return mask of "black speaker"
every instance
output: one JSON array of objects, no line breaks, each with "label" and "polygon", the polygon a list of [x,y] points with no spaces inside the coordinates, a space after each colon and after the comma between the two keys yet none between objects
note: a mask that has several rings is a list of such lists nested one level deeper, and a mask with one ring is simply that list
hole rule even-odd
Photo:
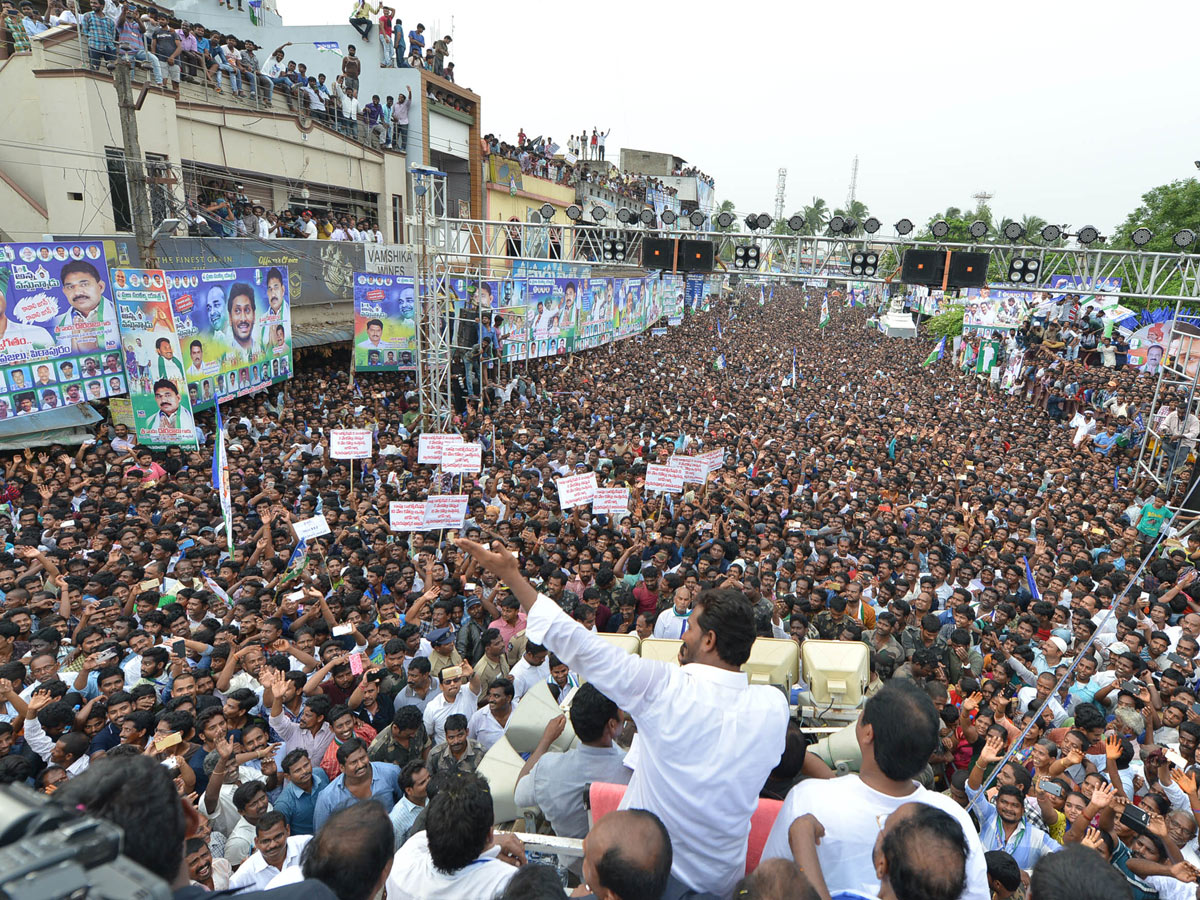
[{"label": "black speaker", "polygon": [[647,268],[670,270],[674,267],[675,249],[675,240],[666,238],[644,237],[642,244],[642,265]]},{"label": "black speaker", "polygon": [[708,240],[683,239],[679,240],[678,266],[678,272],[710,272],[714,269],[715,247],[713,242]]},{"label": "black speaker", "polygon": [[941,288],[943,280],[945,267],[945,252],[928,250],[906,250],[902,259],[901,282],[908,284],[921,285]]},{"label": "black speaker", "polygon": [[990,256],[989,252],[977,252],[955,251],[951,253],[949,268],[948,286],[968,288],[978,288],[986,285]]}]

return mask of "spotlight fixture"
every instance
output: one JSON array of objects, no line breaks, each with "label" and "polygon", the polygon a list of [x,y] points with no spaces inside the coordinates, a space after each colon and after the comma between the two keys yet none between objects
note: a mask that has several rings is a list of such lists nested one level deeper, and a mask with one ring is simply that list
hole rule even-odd
[{"label": "spotlight fixture", "polygon": [[804,219],[800,214],[795,214],[789,218],[787,223],[790,230],[797,232],[801,230],[804,226]]},{"label": "spotlight fixture", "polygon": [[565,211],[566,215],[570,221],[575,222],[579,221],[582,218],[583,214],[581,207],[576,204],[571,204]]},{"label": "spotlight fixture", "polygon": [[946,236],[949,231],[949,224],[944,220],[936,220],[930,229],[934,237],[941,238]]},{"label": "spotlight fixture", "polygon": [[698,209],[692,211],[688,217],[689,220],[695,228],[700,228],[704,223],[706,217],[704,213]]},{"label": "spotlight fixture", "polygon": [[748,214],[745,221],[746,226],[752,231],[758,229],[758,218],[756,214]]},{"label": "spotlight fixture", "polygon": [[677,214],[671,209],[668,208],[663,210],[660,218],[664,225],[672,225],[676,222]]},{"label": "spotlight fixture", "polygon": [[912,221],[906,218],[903,218],[894,225],[895,229],[900,236],[905,236],[911,233],[914,227]]},{"label": "spotlight fixture", "polygon": [[554,208],[550,203],[545,203],[540,210],[543,220],[549,223],[553,219],[555,212]]},{"label": "spotlight fixture", "polygon": [[632,216],[629,210],[622,207],[617,212],[617,218],[620,223],[627,224],[631,221]]},{"label": "spotlight fixture", "polygon": [[717,223],[720,228],[729,228],[734,222],[734,216],[728,212],[722,212],[717,217]]},{"label": "spotlight fixture", "polygon": [[617,240],[605,239],[602,244],[603,258],[607,261],[613,261],[620,262],[625,260],[625,242],[622,240]]},{"label": "spotlight fixture", "polygon": [[828,224],[828,228],[831,233],[838,234],[842,232],[846,222],[845,218],[839,215],[835,215],[830,220]]},{"label": "spotlight fixture", "polygon": [[616,261],[624,261],[626,257],[626,243],[622,240],[616,240],[614,246],[614,257]]},{"label": "spotlight fixture", "polygon": [[1014,257],[1010,260],[1007,279],[1011,283],[1018,283],[1031,284],[1036,283],[1041,262],[1036,258]]},{"label": "spotlight fixture", "polygon": [[977,220],[972,222],[968,229],[971,236],[977,240],[981,239],[986,236],[988,229],[987,224],[981,220]]},{"label": "spotlight fixture", "polygon": [[760,253],[759,248],[755,245],[743,245],[735,248],[734,257],[734,267],[740,269],[758,269],[760,262]]},{"label": "spotlight fixture", "polygon": [[1049,243],[1054,242],[1060,239],[1062,235],[1062,229],[1056,225],[1046,225],[1041,231],[1042,240]]},{"label": "spotlight fixture", "polygon": [[649,226],[653,224],[655,220],[655,215],[653,210],[649,208],[645,208],[639,213],[639,218],[642,223]]},{"label": "spotlight fixture", "polygon": [[877,232],[881,226],[880,221],[874,217],[869,217],[863,224],[864,231],[869,234],[873,234]]},{"label": "spotlight fixture", "polygon": [[765,213],[757,215],[758,229],[762,230],[766,230],[770,228],[773,221],[771,216]]},{"label": "spotlight fixture", "polygon": [[1153,237],[1151,230],[1143,226],[1135,229],[1131,236],[1133,243],[1138,246],[1143,246],[1149,243]]},{"label": "spotlight fixture", "polygon": [[1025,230],[1022,224],[1015,221],[1011,221],[1004,226],[1004,235],[1007,240],[1014,241],[1020,240],[1025,234]]},{"label": "spotlight fixture", "polygon": [[858,221],[852,217],[846,217],[842,227],[842,233],[848,235],[853,234],[859,226]]},{"label": "spotlight fixture", "polygon": [[602,243],[603,258],[607,261],[613,260],[614,241],[606,239]]},{"label": "spotlight fixture", "polygon": [[1196,241],[1196,233],[1190,229],[1184,228],[1177,232],[1173,237],[1173,241],[1175,245],[1181,248],[1189,246]]},{"label": "spotlight fixture", "polygon": [[594,205],[591,211],[592,218],[597,222],[600,222],[604,220],[606,216],[606,210],[602,207],[598,205]]},{"label": "spotlight fixture", "polygon": [[868,251],[859,251],[852,254],[851,259],[851,274],[864,277],[874,277],[876,273],[878,264],[878,254]]},{"label": "spotlight fixture", "polygon": [[1079,243],[1085,246],[1092,244],[1100,237],[1099,232],[1094,226],[1087,225],[1081,228],[1077,235],[1077,239]]}]

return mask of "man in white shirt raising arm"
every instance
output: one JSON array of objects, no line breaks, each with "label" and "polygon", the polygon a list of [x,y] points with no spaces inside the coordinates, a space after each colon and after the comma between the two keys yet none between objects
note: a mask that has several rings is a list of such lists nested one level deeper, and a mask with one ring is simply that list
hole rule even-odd
[{"label": "man in white shirt raising arm", "polygon": [[745,594],[731,590],[704,591],[697,600],[679,652],[679,666],[631,656],[583,628],[521,576],[517,559],[500,545],[496,551],[464,538],[456,543],[509,587],[528,615],[526,629],[529,640],[546,646],[583,678],[592,683],[636,720],[639,733],[627,759],[634,772],[620,808],[646,809],[658,815],[669,831],[674,849],[673,874],[688,887],[728,897],[744,871],[750,819],[757,806],[759,790],[783,753],[789,713],[786,697],[774,687],[750,685],[740,666],[748,659],[755,636],[753,609]]}]

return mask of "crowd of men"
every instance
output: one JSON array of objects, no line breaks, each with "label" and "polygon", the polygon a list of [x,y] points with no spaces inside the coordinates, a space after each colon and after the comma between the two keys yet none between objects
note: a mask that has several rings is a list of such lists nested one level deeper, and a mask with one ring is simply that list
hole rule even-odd
[{"label": "crowd of men", "polygon": [[[127,829],[126,849],[188,897],[232,886],[354,898],[562,897],[554,865],[530,864],[518,836],[496,830],[488,785],[475,771],[529,690],[567,699],[578,745],[564,754],[552,749],[566,722],[554,719],[519,775],[516,801],[537,807],[556,834],[585,839],[585,854],[568,875],[594,897],[847,897],[914,898],[1194,897],[1199,874],[1197,761],[1198,537],[1181,537],[1161,495],[1124,472],[1138,448],[1113,445],[1106,455],[1038,400],[1040,383],[1066,377],[1121,397],[1130,418],[1149,415],[1146,374],[1033,356],[1012,391],[944,361],[922,367],[931,342],[887,339],[833,297],[833,322],[819,330],[820,294],[778,285],[770,304],[724,299],[673,328],[578,355],[502,367],[453,422],[464,439],[484,444],[483,471],[461,484],[470,501],[462,534],[390,532],[388,504],[450,490],[449,479],[417,460],[415,393],[397,376],[359,376],[352,391],[345,370],[305,364],[285,389],[225,404],[233,553],[213,483],[211,418],[199,451],[141,449],[120,424],[81,445],[16,453],[6,460],[1,491],[10,522],[0,564],[0,782],[25,781],[79,812],[113,818]],[[749,684],[739,670],[757,637],[865,643],[870,659],[869,697],[853,730],[862,763],[840,776],[815,757],[779,689]],[[726,464],[680,494],[645,493],[647,463],[723,448]],[[631,491],[626,515],[560,508],[555,479],[584,472]],[[680,666],[624,655],[595,631],[681,639]],[[374,430],[374,456],[353,466],[329,456],[329,429],[342,425]],[[746,842],[759,796],[783,800],[756,871],[745,873]],[[587,784],[625,784],[625,808],[588,827]],[[320,513],[331,529],[299,551],[293,524]]]}]

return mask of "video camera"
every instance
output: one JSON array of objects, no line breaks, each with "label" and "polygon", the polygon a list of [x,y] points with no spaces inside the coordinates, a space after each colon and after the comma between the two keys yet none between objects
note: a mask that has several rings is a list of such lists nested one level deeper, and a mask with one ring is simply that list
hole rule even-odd
[{"label": "video camera", "polygon": [[123,831],[118,826],[97,818],[79,815],[49,803],[46,797],[23,785],[0,786],[0,900],[60,900],[66,898],[97,900],[170,900],[173,892],[164,881],[121,854]]}]

